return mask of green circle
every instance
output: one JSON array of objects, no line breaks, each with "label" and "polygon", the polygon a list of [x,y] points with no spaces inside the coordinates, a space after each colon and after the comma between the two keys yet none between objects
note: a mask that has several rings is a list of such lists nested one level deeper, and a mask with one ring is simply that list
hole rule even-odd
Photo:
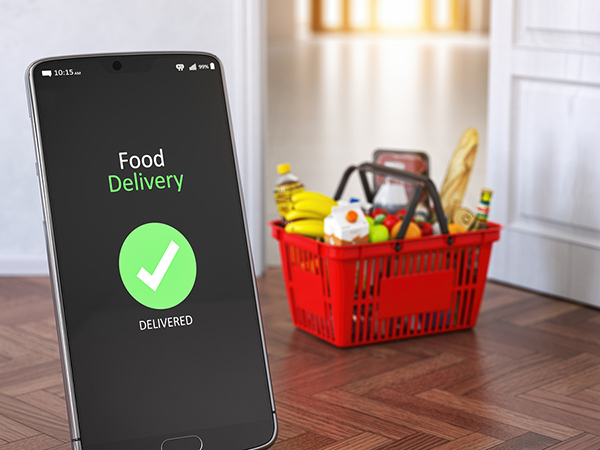
[{"label": "green circle", "polygon": [[185,237],[177,229],[162,223],[147,223],[136,228],[127,237],[122,245],[119,256],[119,270],[124,286],[133,298],[144,306],[154,309],[169,309],[179,304],[186,299],[194,286],[197,270],[195,255],[191,246]]}]

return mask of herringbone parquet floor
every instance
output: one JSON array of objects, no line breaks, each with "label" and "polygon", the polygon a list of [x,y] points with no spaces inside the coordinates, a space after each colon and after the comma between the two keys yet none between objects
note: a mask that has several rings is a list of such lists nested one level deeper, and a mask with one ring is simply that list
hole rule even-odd
[{"label": "herringbone parquet floor", "polygon": [[[281,271],[272,268],[259,282],[264,322],[280,428],[276,449],[377,449],[381,450],[424,449],[571,449],[600,450],[600,311],[492,283],[488,284],[478,324],[474,330],[341,350],[294,329],[289,315]],[[45,278],[0,278],[0,450],[48,449],[67,450],[70,446],[49,284]]]}]

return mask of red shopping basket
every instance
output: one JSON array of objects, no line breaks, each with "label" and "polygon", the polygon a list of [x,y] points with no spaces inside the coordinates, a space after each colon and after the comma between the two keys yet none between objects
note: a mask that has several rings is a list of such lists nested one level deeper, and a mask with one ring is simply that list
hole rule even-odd
[{"label": "red shopping basket", "polygon": [[[281,221],[271,221],[272,234],[279,242],[282,266],[293,324],[298,328],[339,347],[348,347],[472,328],[476,323],[485,286],[492,242],[499,240],[501,226],[490,222],[487,229],[472,232],[449,235],[445,221],[439,222],[443,234],[415,239],[398,239],[385,242],[347,246],[332,246],[307,237],[285,232]],[[444,217],[437,190],[429,178],[370,163],[364,163],[357,167],[352,166],[347,169],[334,198],[340,199],[349,175],[358,168],[367,199],[371,202],[373,197],[365,172],[407,179],[415,185],[415,191],[398,235],[403,237],[423,191],[427,192],[433,201],[436,217]]]}]

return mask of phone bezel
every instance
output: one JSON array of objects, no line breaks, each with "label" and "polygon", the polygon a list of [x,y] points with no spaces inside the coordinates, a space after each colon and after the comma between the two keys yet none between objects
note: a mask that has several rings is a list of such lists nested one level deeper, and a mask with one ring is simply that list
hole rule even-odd
[{"label": "phone bezel", "polygon": [[247,246],[247,253],[252,273],[252,283],[259,327],[273,420],[273,436],[266,444],[248,450],[258,450],[270,447],[277,439],[278,429],[273,391],[265,339],[253,258],[250,241],[244,200],[230,110],[229,99],[222,62],[214,53],[181,51],[179,52],[142,52],[89,54],[52,57],[39,59],[31,63],[26,70],[26,88],[34,141],[44,228],[56,323],[60,356],[71,437],[74,449],[81,449],[81,443],[77,407],[75,398],[72,372],[61,291],[50,207],[46,173],[35,90],[34,71],[39,64],[69,60],[102,58],[153,57],[174,56],[178,55],[189,56],[208,56],[216,59],[220,67],[221,78],[225,102],[239,197]]}]

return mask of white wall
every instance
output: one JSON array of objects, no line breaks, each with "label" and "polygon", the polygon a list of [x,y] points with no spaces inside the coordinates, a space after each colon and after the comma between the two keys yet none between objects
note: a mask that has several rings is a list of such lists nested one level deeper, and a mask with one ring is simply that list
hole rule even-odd
[{"label": "white wall", "polygon": [[26,103],[24,72],[29,63],[39,58],[58,55],[131,51],[149,51],[172,50],[207,51],[219,55],[225,67],[233,123],[257,272],[262,272],[263,265],[262,234],[262,197],[263,81],[263,0],[240,1],[236,0],[203,1],[199,0],[89,0],[84,2],[75,0],[5,0],[0,4],[0,274],[47,274],[37,181],[35,176],[33,144]]}]

